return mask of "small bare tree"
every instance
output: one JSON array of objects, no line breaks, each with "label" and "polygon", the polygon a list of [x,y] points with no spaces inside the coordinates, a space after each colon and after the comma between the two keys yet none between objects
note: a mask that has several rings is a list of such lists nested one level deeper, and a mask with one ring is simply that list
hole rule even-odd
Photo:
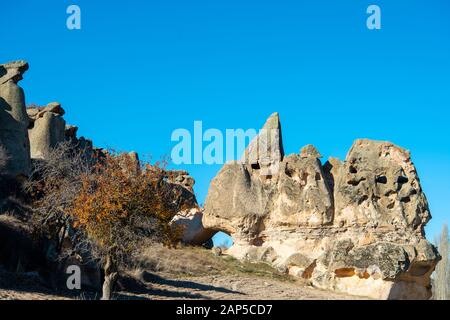
[{"label": "small bare tree", "polygon": [[25,191],[31,196],[34,212],[31,220],[36,233],[43,234],[49,237],[57,243],[57,254],[59,255],[64,240],[71,226],[71,219],[67,212],[74,200],[77,196],[82,186],[81,176],[89,173],[92,169],[92,159],[81,149],[69,142],[63,142],[49,152],[45,160],[34,160],[31,174],[28,180],[24,185]]},{"label": "small bare tree", "polygon": [[436,300],[450,300],[450,274],[449,251],[449,243],[448,228],[446,224],[444,224],[439,240],[438,249],[442,257],[441,261],[437,264],[435,272],[434,283],[434,296]]}]

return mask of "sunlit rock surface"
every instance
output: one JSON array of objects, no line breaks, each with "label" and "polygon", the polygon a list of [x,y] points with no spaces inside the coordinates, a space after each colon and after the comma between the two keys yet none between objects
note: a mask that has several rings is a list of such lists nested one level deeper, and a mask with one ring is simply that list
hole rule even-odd
[{"label": "sunlit rock surface", "polygon": [[264,131],[253,140],[240,161],[226,163],[211,183],[203,215],[203,226],[208,229],[225,232],[233,236],[234,245],[227,252],[237,258],[268,262],[293,275],[308,279],[316,287],[381,299],[428,299],[431,295],[430,276],[439,258],[437,251],[425,238],[424,226],[431,217],[427,201],[408,151],[391,143],[364,139],[356,140],[343,162],[332,157],[322,166],[320,152],[312,145],[304,146],[298,154],[284,155],[279,117],[275,112],[267,121],[263,129],[273,132],[269,135]]}]

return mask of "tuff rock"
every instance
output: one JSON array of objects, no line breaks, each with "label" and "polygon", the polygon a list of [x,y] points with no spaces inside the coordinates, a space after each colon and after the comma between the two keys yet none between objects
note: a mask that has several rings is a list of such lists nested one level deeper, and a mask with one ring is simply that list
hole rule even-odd
[{"label": "tuff rock", "polygon": [[437,251],[425,238],[424,226],[431,217],[427,201],[420,184],[416,169],[408,151],[391,143],[364,139],[356,140],[343,162],[331,157],[323,166],[319,159],[321,155],[314,146],[308,145],[302,148],[299,154],[284,155],[278,114],[274,113],[267,121],[263,128],[273,131],[269,140],[264,130],[252,141],[241,160],[226,163],[211,183],[203,214],[203,225],[206,229],[226,232],[232,236],[234,242],[228,253],[238,258],[266,262],[293,275],[308,279],[315,287],[382,299],[428,299],[431,295],[430,276],[439,258]]},{"label": "tuff rock", "polygon": [[65,121],[62,117],[65,112],[59,103],[55,102],[49,104],[45,107],[41,108],[28,108],[27,112],[30,119],[30,127],[28,131],[30,142],[30,146],[31,158],[36,159],[45,159],[51,150],[66,139],[66,125]]},{"label": "tuff rock", "polygon": [[173,218],[171,222],[172,225],[178,227],[181,231],[181,237],[182,242],[193,245],[201,245],[210,239],[215,233],[213,230],[205,229],[203,225],[203,211],[198,204],[194,192],[193,188],[195,181],[188,173],[187,171],[181,170],[172,170],[167,172],[167,182],[171,184],[174,190],[182,190],[180,195],[182,199],[187,199],[188,201],[178,207],[179,211]]},{"label": "tuff rock", "polygon": [[28,70],[28,63],[24,61],[16,61],[0,65],[0,144],[3,150],[5,161],[2,161],[1,173],[7,175],[15,177],[22,176],[26,176],[29,172],[31,163],[30,158],[30,149],[27,129],[29,124],[29,120],[26,111],[25,102],[25,98],[23,90],[17,83],[22,80],[24,72]]}]

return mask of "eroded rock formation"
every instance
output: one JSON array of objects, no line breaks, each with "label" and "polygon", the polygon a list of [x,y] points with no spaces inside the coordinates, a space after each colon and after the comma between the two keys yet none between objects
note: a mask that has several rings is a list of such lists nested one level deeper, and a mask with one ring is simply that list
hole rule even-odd
[{"label": "eroded rock formation", "polygon": [[55,102],[49,104],[45,107],[39,108],[28,108],[27,112],[30,119],[30,127],[29,131],[31,158],[36,159],[45,159],[46,155],[61,142],[65,141],[65,135],[66,123],[62,116],[63,116],[65,112],[59,103]]},{"label": "eroded rock formation", "polygon": [[[274,113],[267,121],[260,135],[253,140],[241,161],[226,163],[211,183],[205,205],[203,224],[205,228],[226,232],[233,236],[234,244],[227,252],[238,258],[268,262],[294,275],[308,279],[316,287],[383,299],[428,299],[431,295],[430,276],[439,258],[437,251],[425,238],[424,227],[430,217],[427,201],[408,151],[390,143],[363,139],[356,140],[344,162],[331,157],[323,166],[319,159],[321,155],[313,145],[303,147],[299,154],[284,155],[278,114]],[[271,131],[271,140],[267,139],[267,131]],[[261,157],[261,153],[273,156]]]},{"label": "eroded rock formation", "polygon": [[24,61],[17,61],[0,65],[0,144],[4,159],[0,172],[14,177],[21,176],[26,176],[29,172],[31,163],[30,160],[30,149],[27,129],[29,124],[29,120],[26,112],[24,90],[16,84],[21,80],[24,72],[28,70],[28,64]]},{"label": "eroded rock formation", "polygon": [[203,211],[198,204],[194,192],[193,188],[195,181],[189,174],[187,171],[181,170],[172,170],[167,172],[167,182],[172,185],[173,190],[181,190],[180,199],[186,199],[187,201],[182,205],[178,206],[178,213],[173,218],[171,222],[174,225],[180,227],[182,231],[181,236],[181,240],[185,243],[193,245],[202,245],[212,237],[215,232],[209,229],[205,229],[203,225]]}]

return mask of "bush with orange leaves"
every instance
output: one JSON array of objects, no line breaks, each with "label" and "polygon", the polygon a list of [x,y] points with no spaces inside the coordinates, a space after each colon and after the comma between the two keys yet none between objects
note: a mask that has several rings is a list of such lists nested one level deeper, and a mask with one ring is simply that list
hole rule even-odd
[{"label": "bush with orange leaves", "polygon": [[72,218],[73,226],[84,233],[90,245],[93,256],[101,261],[105,271],[104,298],[108,299],[118,271],[121,267],[127,267],[132,264],[134,255],[138,254],[144,243],[148,243],[153,240],[171,246],[179,237],[179,231],[170,226],[170,221],[179,209],[169,197],[171,187],[166,181],[166,171],[156,166],[147,165],[141,166],[133,159],[126,154],[107,154],[103,160],[96,165],[93,171],[80,177],[82,184],[81,189],[68,212]]},{"label": "bush with orange leaves", "polygon": [[69,143],[62,143],[52,150],[45,160],[33,161],[33,172],[24,188],[29,195],[32,212],[30,219],[36,237],[48,239],[52,242],[49,258],[58,265],[73,257],[82,264],[94,263],[105,269],[104,297],[109,298],[113,282],[119,270],[132,267],[142,249],[156,242],[172,246],[179,237],[182,230],[170,225],[170,221],[176,213],[196,205],[195,196],[183,187],[170,182],[170,171],[165,170],[166,162],[140,165],[137,159],[125,153],[107,152],[97,150],[94,154]]}]

